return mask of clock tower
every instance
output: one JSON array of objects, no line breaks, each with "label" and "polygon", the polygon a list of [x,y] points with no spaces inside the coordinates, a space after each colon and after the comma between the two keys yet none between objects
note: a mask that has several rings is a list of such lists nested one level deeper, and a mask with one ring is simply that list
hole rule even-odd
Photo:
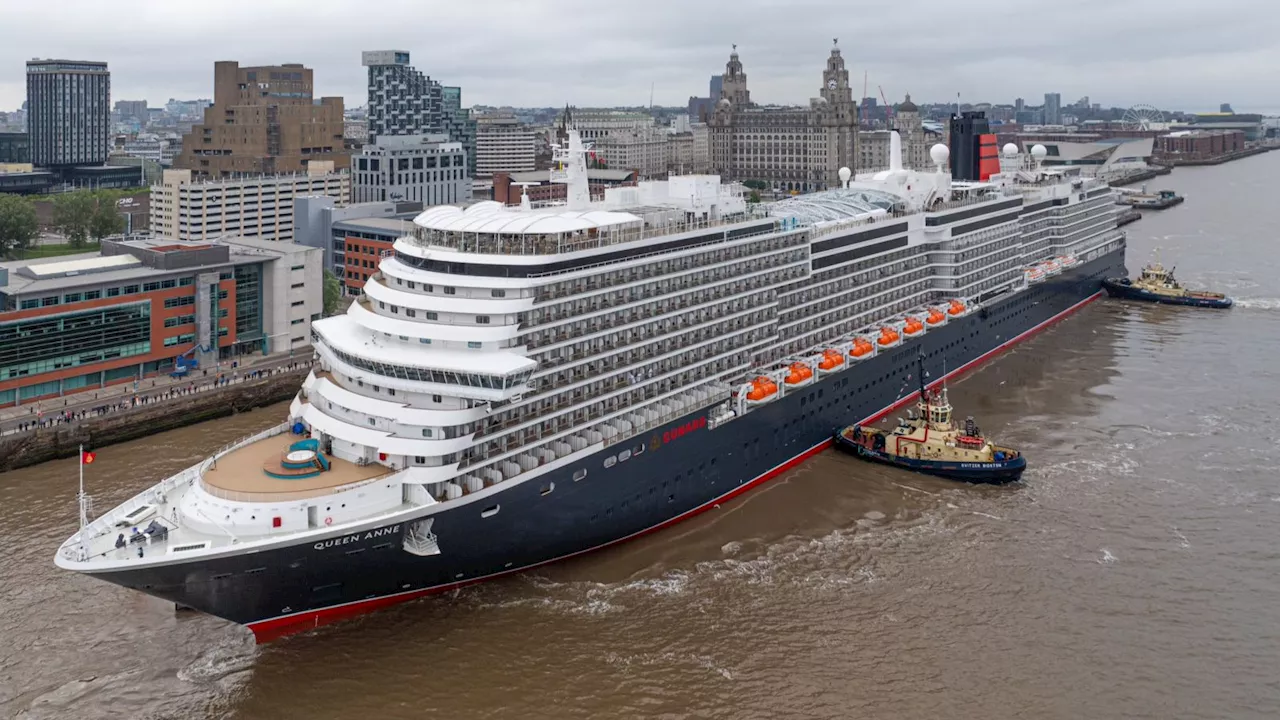
[{"label": "clock tower", "polygon": [[833,45],[823,73],[823,85],[820,91],[821,100],[818,104],[816,121],[823,144],[811,149],[811,155],[825,154],[815,170],[821,174],[813,180],[820,186],[839,187],[838,173],[841,167],[857,168],[859,135],[858,107],[853,98],[849,77],[837,40],[833,40]]}]

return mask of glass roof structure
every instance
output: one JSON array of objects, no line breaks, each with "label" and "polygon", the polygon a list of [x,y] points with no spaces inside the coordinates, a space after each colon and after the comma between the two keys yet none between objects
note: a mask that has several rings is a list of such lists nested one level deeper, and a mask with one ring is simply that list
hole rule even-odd
[{"label": "glass roof structure", "polygon": [[770,216],[794,219],[800,224],[807,224],[856,218],[878,210],[890,211],[895,205],[905,204],[905,199],[891,193],[871,188],[840,188],[798,196],[773,203],[768,208]]}]

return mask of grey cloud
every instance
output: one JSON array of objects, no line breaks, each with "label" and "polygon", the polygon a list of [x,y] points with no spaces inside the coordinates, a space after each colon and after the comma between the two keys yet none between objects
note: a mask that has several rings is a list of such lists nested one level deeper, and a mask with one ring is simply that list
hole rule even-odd
[{"label": "grey cloud", "polygon": [[870,95],[881,85],[891,101],[908,92],[921,101],[980,100],[1009,103],[1018,95],[1035,104],[1045,91],[1059,91],[1068,102],[1085,95],[1105,104],[1144,103],[1199,110],[1230,101],[1238,110],[1279,108],[1271,72],[1280,65],[1280,17],[1273,0],[1091,0],[997,4],[907,0],[890,4],[828,0],[649,0],[637,3],[602,3],[597,0],[491,0],[476,2],[389,0],[364,5],[342,0],[224,0],[215,6],[157,0],[119,4],[70,0],[51,10],[39,5],[7,3],[0,36],[0,108],[15,108],[24,98],[23,62],[29,58],[58,56],[108,61],[113,73],[113,99],[145,98],[152,103],[211,95],[212,62],[225,58],[248,64],[299,62],[315,69],[318,94],[344,96],[351,105],[364,103],[361,49],[409,49],[416,66],[444,82],[463,86],[465,103],[528,105],[633,105],[648,102],[651,85],[658,104],[683,104],[689,96],[705,94],[709,76],[722,70],[732,43],[737,43],[757,102],[799,103],[816,93],[832,37],[838,38],[856,88],[868,74]]}]

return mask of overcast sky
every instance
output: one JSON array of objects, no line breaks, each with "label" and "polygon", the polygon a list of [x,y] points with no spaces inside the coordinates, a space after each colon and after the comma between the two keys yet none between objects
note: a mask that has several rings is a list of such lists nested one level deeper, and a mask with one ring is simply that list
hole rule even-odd
[{"label": "overcast sky", "polygon": [[360,50],[408,49],[414,66],[444,83],[462,86],[464,105],[601,106],[648,104],[679,105],[707,92],[708,76],[722,72],[732,43],[737,43],[755,102],[802,103],[816,94],[833,37],[838,37],[857,96],[867,71],[871,96],[881,87],[892,102],[910,92],[916,101],[1012,102],[1017,95],[1039,105],[1045,92],[1060,92],[1065,105],[1085,95],[1107,107],[1146,103],[1169,109],[1210,110],[1227,101],[1238,111],[1280,111],[1280,0],[1023,0],[1019,2],[808,0],[310,0],[132,0],[126,3],[98,0],[0,1],[0,110],[16,109],[25,98],[25,61],[34,57],[107,61],[112,75],[112,100],[143,99],[160,106],[170,98],[212,97],[212,62],[235,59],[243,65],[301,63],[315,70],[316,95],[342,95],[351,107],[366,102]]}]

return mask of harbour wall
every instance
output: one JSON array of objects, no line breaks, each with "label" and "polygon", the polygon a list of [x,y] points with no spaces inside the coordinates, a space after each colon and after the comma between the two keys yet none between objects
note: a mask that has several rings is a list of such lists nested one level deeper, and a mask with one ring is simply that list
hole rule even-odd
[{"label": "harbour wall", "polygon": [[122,412],[87,418],[73,424],[59,425],[0,437],[0,472],[29,466],[51,460],[75,456],[81,444],[87,449],[97,450],[106,446],[131,440],[291,399],[311,368],[304,367],[296,370],[267,376],[192,395],[175,397],[165,401],[147,404]]}]

